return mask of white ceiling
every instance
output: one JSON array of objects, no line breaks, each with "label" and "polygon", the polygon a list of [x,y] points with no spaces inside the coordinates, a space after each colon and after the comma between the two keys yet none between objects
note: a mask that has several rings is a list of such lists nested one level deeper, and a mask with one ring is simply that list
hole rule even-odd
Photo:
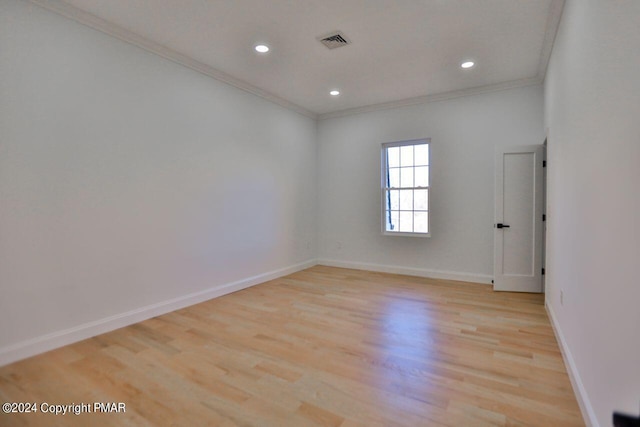
[{"label": "white ceiling", "polygon": [[[410,99],[462,91],[530,83],[543,78],[562,7],[563,0],[108,0],[35,0],[40,4],[130,41],[238,86],[308,114],[324,116],[341,111]],[[326,49],[316,38],[340,29],[353,44],[333,50]],[[252,49],[258,42],[271,46],[271,53],[259,55]],[[469,58],[476,62],[474,69],[462,70],[459,64]],[[331,97],[328,92],[335,87],[341,91],[340,97]]]}]

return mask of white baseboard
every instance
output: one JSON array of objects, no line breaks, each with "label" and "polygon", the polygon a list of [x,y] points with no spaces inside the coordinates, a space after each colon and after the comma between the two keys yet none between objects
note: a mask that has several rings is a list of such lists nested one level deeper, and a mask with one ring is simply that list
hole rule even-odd
[{"label": "white baseboard", "polygon": [[480,283],[490,284],[493,277],[488,275],[455,272],[412,268],[408,267],[396,266],[368,263],[344,261],[327,259],[319,259],[317,264],[328,266],[347,268],[406,275],[430,278]]},{"label": "white baseboard", "polygon": [[101,334],[192,305],[227,294],[234,292],[308,268],[318,264],[314,259],[297,264],[233,282],[217,286],[201,291],[153,304],[130,311],[90,322],[70,328],[20,342],[0,348],[0,366],[4,365]]},{"label": "white baseboard", "polygon": [[589,399],[574,361],[573,357],[558,323],[554,312],[551,306],[545,301],[545,307],[550,319],[553,330],[560,347],[561,353],[578,403],[584,420],[587,427],[600,427],[594,411]]}]

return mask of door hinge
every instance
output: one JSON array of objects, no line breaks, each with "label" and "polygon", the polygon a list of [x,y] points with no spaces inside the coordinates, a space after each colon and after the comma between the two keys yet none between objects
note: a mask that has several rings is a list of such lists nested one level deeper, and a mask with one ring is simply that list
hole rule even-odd
[{"label": "door hinge", "polygon": [[543,160],[543,164],[542,165],[543,167],[547,167],[547,161],[545,160]]},{"label": "door hinge", "polygon": [[545,275],[545,268],[542,268],[541,271],[542,275]]},{"label": "door hinge", "polygon": [[543,214],[542,217],[542,221],[546,221],[546,214]]}]

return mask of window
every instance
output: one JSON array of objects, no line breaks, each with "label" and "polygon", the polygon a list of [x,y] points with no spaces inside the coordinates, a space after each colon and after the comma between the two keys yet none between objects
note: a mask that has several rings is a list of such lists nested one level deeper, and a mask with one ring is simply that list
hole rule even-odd
[{"label": "window", "polygon": [[430,185],[429,174],[429,155],[430,139],[388,143],[382,144],[382,211],[383,215],[382,230],[384,234],[393,235],[429,236],[429,189]]}]

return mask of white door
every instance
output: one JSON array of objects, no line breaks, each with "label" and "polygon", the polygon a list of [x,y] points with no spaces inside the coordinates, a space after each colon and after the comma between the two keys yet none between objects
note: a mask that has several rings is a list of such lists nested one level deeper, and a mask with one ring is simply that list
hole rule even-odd
[{"label": "white door", "polygon": [[543,164],[545,151],[543,145],[531,145],[529,146],[518,146],[496,149],[495,210],[494,235],[495,248],[494,259],[494,291],[542,292],[543,196]]}]

